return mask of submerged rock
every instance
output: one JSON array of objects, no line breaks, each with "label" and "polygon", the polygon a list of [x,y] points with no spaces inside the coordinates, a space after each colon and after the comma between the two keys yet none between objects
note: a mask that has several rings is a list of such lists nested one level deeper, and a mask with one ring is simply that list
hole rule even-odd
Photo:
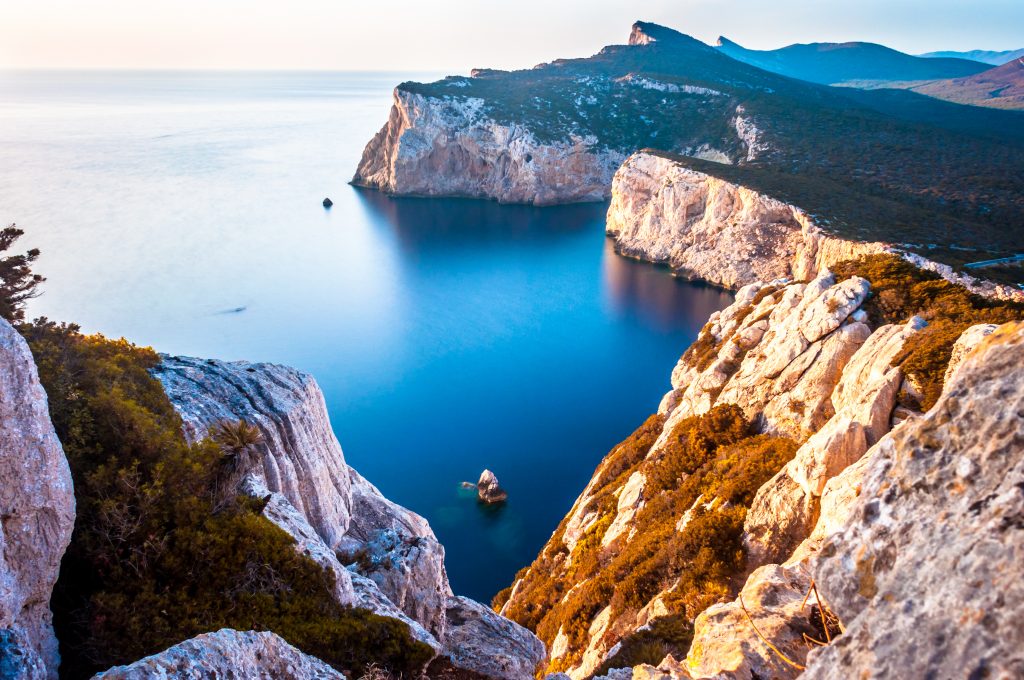
[{"label": "submerged rock", "polygon": [[59,571],[62,556],[70,541],[75,519],[75,502],[70,469],[49,417],[48,401],[27,343],[9,323],[0,318],[0,677],[15,679],[56,678],[59,661],[58,645],[53,630],[49,602]]},{"label": "submerged rock", "polygon": [[501,487],[496,476],[489,470],[485,469],[481,475],[477,484],[478,495],[478,499],[482,502],[489,504],[498,503],[506,501],[508,496],[507,492]]},{"label": "submerged rock", "polygon": [[214,633],[202,634],[128,665],[115,667],[94,676],[94,680],[149,680],[157,678],[187,680],[242,678],[285,680],[344,680],[345,676],[317,658],[305,654],[272,632],[242,632],[231,629],[223,629]]}]

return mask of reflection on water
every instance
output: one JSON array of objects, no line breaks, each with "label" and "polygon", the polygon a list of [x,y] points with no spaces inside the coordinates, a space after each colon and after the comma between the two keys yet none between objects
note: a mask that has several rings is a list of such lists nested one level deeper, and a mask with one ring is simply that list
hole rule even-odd
[{"label": "reflection on water", "polygon": [[[540,209],[467,200],[394,199],[346,185],[367,140],[387,116],[391,87],[409,74],[65,74],[11,84],[0,77],[0,225],[15,221],[27,231],[25,246],[41,247],[45,294],[29,310],[176,354],[284,363],[312,372],[323,389],[331,419],[348,461],[392,499],[426,516],[446,548],[448,572],[455,591],[486,600],[532,559],[571,505],[603,455],[656,408],[677,359],[712,311],[729,304],[729,294],[674,279],[663,269],[616,256],[604,234],[604,203]],[[493,469],[511,496],[503,508],[482,508],[458,483],[477,479],[483,468]],[[320,205],[325,194],[335,202],[329,212]]]}]

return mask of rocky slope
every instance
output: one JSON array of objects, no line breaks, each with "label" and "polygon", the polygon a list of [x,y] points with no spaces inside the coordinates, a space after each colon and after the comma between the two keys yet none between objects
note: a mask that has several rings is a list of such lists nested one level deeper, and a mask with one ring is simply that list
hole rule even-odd
[{"label": "rocky slope", "polygon": [[[691,168],[671,157],[655,152],[640,152],[631,156],[615,174],[606,228],[621,253],[649,261],[666,263],[679,275],[735,289],[754,282],[785,278],[807,281],[834,263],[873,253],[898,251],[892,243],[855,241],[831,235],[818,226],[814,218],[797,207],[750,188]],[[919,266],[981,294],[1002,299],[1024,299],[1024,294],[1012,287],[978,280],[909,252],[906,257]]]},{"label": "rocky slope", "polygon": [[206,678],[273,678],[283,680],[343,680],[345,676],[316,658],[306,655],[271,632],[242,632],[224,628],[217,632],[202,634],[126,666],[115,667],[93,677],[99,680],[147,680],[155,678],[195,679]]},{"label": "rocky slope", "polygon": [[34,679],[56,677],[59,656],[49,605],[51,591],[57,579],[61,558],[70,541],[75,517],[75,504],[70,469],[49,417],[46,395],[39,381],[35,364],[25,340],[4,320],[0,318],[0,677]]},{"label": "rocky slope", "polygon": [[[672,373],[672,386],[655,417],[609,454],[533,566],[520,573],[500,611],[535,626],[550,647],[549,668],[579,679],[627,659],[641,639],[664,650],[674,646],[656,635],[661,622],[695,619],[692,646],[678,647],[660,666],[620,672],[608,677],[794,677],[807,662],[808,637],[824,640],[839,633],[827,607],[842,597],[818,577],[820,603],[806,604],[821,543],[840,533],[857,557],[835,561],[832,547],[821,551],[844,569],[857,562],[865,544],[849,540],[851,523],[866,516],[854,507],[877,454],[906,444],[889,430],[915,433],[926,420],[943,424],[951,438],[961,429],[942,414],[956,394],[996,405],[987,415],[1001,433],[1018,417],[1021,377],[1011,372],[1005,380],[984,387],[979,371],[993,378],[1005,369],[1005,359],[972,373],[971,365],[990,361],[963,357],[993,329],[985,325],[965,332],[950,363],[946,398],[923,419],[904,396],[917,390],[893,361],[907,341],[927,325],[918,317],[901,324],[873,325],[864,306],[872,289],[868,281],[856,277],[838,281],[825,269],[808,283],[755,283],[741,288],[733,305],[713,317]],[[711,463],[685,463],[721,428],[734,428],[735,416],[723,420],[730,404],[740,409],[755,431],[713,454]],[[609,570],[622,566],[623,579],[642,571],[645,579],[621,584],[642,595],[638,600],[623,599],[602,584]],[[1020,463],[1021,443],[1006,433],[993,437],[1007,475]],[[715,550],[736,540],[745,557],[728,571],[709,569],[708,559],[730,560],[730,553]],[[872,668],[863,657],[830,665],[830,677],[845,677],[839,668]],[[833,605],[843,626],[864,609],[864,604]],[[887,645],[876,622],[896,613],[863,623],[873,645]],[[964,536],[976,535],[947,512],[949,531]],[[920,552],[907,559],[925,561],[930,553],[924,536],[913,538]],[[959,584],[944,604],[969,606]],[[783,451],[757,464],[744,451]],[[647,542],[653,534],[672,547],[667,556]],[[758,478],[751,496],[736,493],[737,484]],[[1008,617],[1020,599],[991,605]],[[901,478],[910,489],[925,473],[910,471]],[[874,577],[848,577],[844,587],[853,589]],[[1011,548],[996,563],[1011,572]],[[985,401],[984,394],[999,387],[1004,398]],[[664,471],[673,458],[684,462],[673,467],[667,484]],[[950,459],[963,461],[964,446],[958,444]],[[889,574],[893,554],[880,558]],[[710,577],[719,574],[695,589],[692,580]],[[868,600],[886,591],[870,586]],[[760,636],[767,638],[781,653],[770,650]],[[904,538],[915,524],[905,519]],[[881,484],[873,494],[886,495]]]},{"label": "rocky slope", "polygon": [[495,678],[515,679],[529,676],[546,651],[532,633],[474,602],[452,594],[444,567],[444,551],[424,518],[387,500],[376,488],[346,464],[326,414],[322,393],[312,378],[293,369],[276,365],[166,357],[154,372],[184,421],[187,436],[194,440],[205,436],[213,425],[224,420],[245,420],[257,426],[263,435],[256,457],[242,475],[241,489],[267,501],[262,514],[294,537],[299,548],[336,575],[336,597],[341,604],[353,604],[407,622],[415,635],[459,666]]}]

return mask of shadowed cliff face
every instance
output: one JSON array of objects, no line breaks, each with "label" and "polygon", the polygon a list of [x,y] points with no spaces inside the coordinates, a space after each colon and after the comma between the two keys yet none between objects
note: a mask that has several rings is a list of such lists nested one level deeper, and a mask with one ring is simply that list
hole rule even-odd
[{"label": "shadowed cliff face", "polygon": [[49,607],[50,595],[57,578],[62,556],[70,541],[75,519],[75,504],[70,469],[49,417],[47,397],[40,383],[32,355],[25,341],[7,321],[0,319],[0,677],[16,679],[56,678],[59,660],[58,647],[52,626],[52,614]]}]

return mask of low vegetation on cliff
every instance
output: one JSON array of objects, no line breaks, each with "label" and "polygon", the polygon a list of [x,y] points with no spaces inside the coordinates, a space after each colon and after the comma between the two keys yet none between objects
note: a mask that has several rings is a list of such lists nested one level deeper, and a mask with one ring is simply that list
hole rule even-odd
[{"label": "low vegetation on cliff", "polygon": [[[668,651],[685,652],[688,642],[686,623],[707,607],[732,595],[734,579],[745,570],[745,554],[742,539],[744,517],[757,489],[793,457],[797,444],[787,438],[755,434],[739,408],[729,404],[676,424],[662,448],[652,455],[651,449],[661,433],[664,419],[655,415],[608,455],[596,472],[596,480],[582,513],[595,516],[570,552],[564,541],[567,521],[557,531],[535,562],[521,573],[516,598],[505,614],[533,630],[550,646],[559,635],[567,637],[570,653],[556,660],[550,670],[563,670],[577,663],[595,617],[608,608],[611,621],[623,621],[659,596],[669,619],[624,642],[622,652],[631,662],[659,662]],[[606,542],[606,533],[616,518],[618,497],[627,479],[638,473],[647,481],[642,494],[647,499],[624,533]],[[628,533],[642,526],[642,530],[630,539]]]},{"label": "low vegetation on cliff", "polygon": [[[431,648],[411,638],[406,624],[359,609],[341,608],[332,598],[333,576],[294,549],[293,539],[260,515],[260,501],[239,497],[223,503],[218,494],[233,462],[222,444],[207,440],[191,446],[185,442],[178,417],[159,382],[148,373],[160,360],[153,351],[119,340],[81,334],[76,326],[40,320],[20,328],[32,350],[48,397],[52,421],[66,453],[74,479],[78,515],[72,542],[64,557],[52,604],[65,677],[80,677],[154,653],[197,634],[226,627],[244,630],[272,630],[300,649],[344,670],[361,672],[371,662],[401,674],[418,671],[433,655]],[[239,426],[230,430],[244,439],[249,435]]]},{"label": "low vegetation on cliff", "polygon": [[905,322],[914,315],[924,318],[929,324],[922,330],[908,339],[894,360],[921,390],[920,407],[925,411],[935,404],[942,390],[944,376],[954,345],[963,332],[973,325],[987,323],[1000,324],[1024,318],[1024,304],[981,297],[943,279],[935,273],[923,270],[895,255],[872,255],[858,260],[841,263],[831,268],[838,279],[861,275],[871,283],[871,293],[865,305],[873,325]]}]

